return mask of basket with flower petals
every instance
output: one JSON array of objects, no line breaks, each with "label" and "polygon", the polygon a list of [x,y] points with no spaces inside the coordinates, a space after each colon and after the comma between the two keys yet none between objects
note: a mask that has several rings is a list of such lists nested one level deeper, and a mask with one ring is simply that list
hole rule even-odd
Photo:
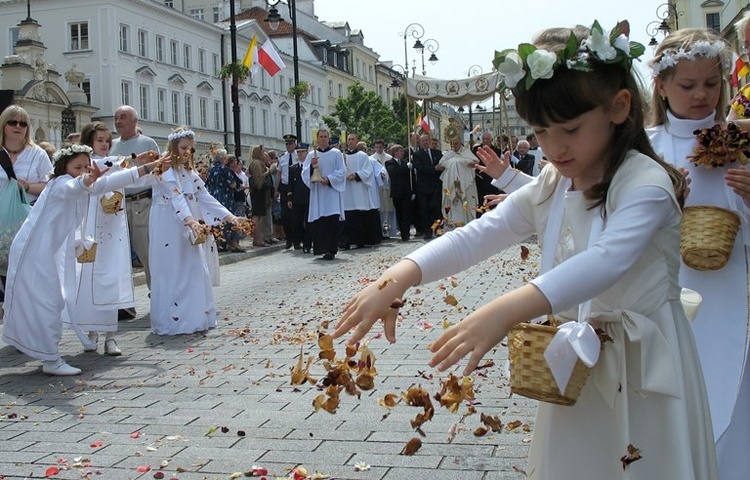
[{"label": "basket with flower petals", "polygon": [[98,245],[95,241],[89,248],[83,247],[82,253],[76,256],[78,263],[93,263],[96,258],[97,249]]},{"label": "basket with flower petals", "polygon": [[111,196],[107,197],[105,194],[100,199],[100,203],[104,212],[108,214],[115,214],[122,210],[123,194],[118,191],[114,191]]}]

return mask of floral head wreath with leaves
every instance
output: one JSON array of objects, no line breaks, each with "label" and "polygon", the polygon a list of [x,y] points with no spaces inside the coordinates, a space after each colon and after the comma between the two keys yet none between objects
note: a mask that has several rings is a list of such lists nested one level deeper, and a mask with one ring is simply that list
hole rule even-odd
[{"label": "floral head wreath with leaves", "polygon": [[93,149],[87,145],[81,144],[74,144],[67,147],[62,148],[58,150],[54,153],[53,158],[54,163],[63,162],[69,158],[79,154],[84,153],[89,156],[93,153]]},{"label": "floral head wreath with leaves", "polygon": [[572,30],[564,48],[554,51],[545,50],[528,43],[520,43],[517,50],[507,49],[496,53],[493,63],[497,71],[504,76],[503,83],[505,87],[516,90],[529,90],[537,80],[552,78],[556,71],[563,69],[587,72],[595,70],[598,64],[621,65],[624,70],[629,71],[632,66],[632,61],[644,54],[645,48],[641,43],[628,41],[629,25],[627,21],[620,22],[612,31],[605,31],[598,22],[594,21],[588,37],[581,42]]},{"label": "floral head wreath with leaves", "polygon": [[195,132],[189,129],[184,129],[186,130],[181,130],[170,133],[167,137],[168,141],[170,142],[184,138],[188,137],[191,138],[195,138]]}]

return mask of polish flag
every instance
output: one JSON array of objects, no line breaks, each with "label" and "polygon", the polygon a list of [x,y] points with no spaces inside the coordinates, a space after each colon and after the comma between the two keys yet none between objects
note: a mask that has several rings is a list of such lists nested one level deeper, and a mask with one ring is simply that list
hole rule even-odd
[{"label": "polish flag", "polygon": [[730,82],[733,87],[738,87],[740,83],[740,79],[744,78],[746,76],[750,73],[750,69],[740,56],[733,52],[733,63],[734,67],[731,76]]},{"label": "polish flag", "polygon": [[278,53],[275,49],[270,38],[269,37],[258,51],[258,61],[262,67],[266,69],[270,76],[273,76],[285,67],[285,65]]},{"label": "polish flag", "polygon": [[427,133],[431,131],[432,130],[434,130],[435,126],[431,119],[428,118],[430,117],[424,117],[420,119],[420,124],[424,132]]}]

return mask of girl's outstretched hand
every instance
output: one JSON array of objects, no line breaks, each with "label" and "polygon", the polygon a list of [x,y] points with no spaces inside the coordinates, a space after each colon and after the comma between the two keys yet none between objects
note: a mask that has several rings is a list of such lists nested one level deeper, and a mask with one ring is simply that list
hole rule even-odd
[{"label": "girl's outstretched hand", "polygon": [[483,206],[490,207],[495,206],[503,202],[507,198],[508,194],[489,194],[484,196]]},{"label": "girl's outstretched hand", "polygon": [[463,375],[469,375],[476,369],[484,355],[500,342],[507,334],[511,328],[504,328],[502,323],[486,308],[480,308],[455,325],[446,330],[430,347],[430,351],[434,354],[429,363],[430,367],[436,367],[442,372],[456,364],[466,355],[470,355],[468,364],[463,371]]},{"label": "girl's outstretched hand", "polygon": [[371,329],[379,318],[383,321],[386,338],[390,343],[395,343],[395,331],[399,304],[395,303],[403,299],[403,295],[410,286],[418,283],[421,277],[421,272],[418,266],[410,260],[403,260],[384,272],[376,281],[372,282],[345,305],[343,316],[337,323],[332,338],[339,338],[354,328],[354,332],[347,343],[351,345],[360,341]]},{"label": "girl's outstretched hand", "polygon": [[727,170],[725,178],[727,183],[737,195],[741,196],[746,202],[750,202],[750,171],[745,169],[734,168]]},{"label": "girl's outstretched hand", "polygon": [[502,158],[498,156],[496,152],[489,146],[480,146],[476,152],[476,156],[481,160],[483,164],[475,164],[474,167],[478,170],[489,175],[494,179],[498,178],[506,171],[510,164],[510,151],[504,153]]}]

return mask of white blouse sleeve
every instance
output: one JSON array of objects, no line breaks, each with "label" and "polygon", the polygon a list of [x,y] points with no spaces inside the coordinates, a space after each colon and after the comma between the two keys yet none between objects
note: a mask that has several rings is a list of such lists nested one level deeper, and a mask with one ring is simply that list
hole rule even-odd
[{"label": "white blouse sleeve", "polygon": [[658,230],[676,222],[678,213],[672,198],[664,189],[654,186],[642,186],[633,190],[617,209],[608,216],[604,229],[593,245],[531,281],[545,296],[551,304],[553,312],[560,312],[588,300],[605,291],[612,286],[633,266]]},{"label": "white blouse sleeve", "polygon": [[527,238],[536,231],[531,221],[523,216],[516,203],[521,197],[511,195],[493,210],[484,214],[479,219],[473,220],[464,226],[451,231],[406,256],[418,265],[422,274],[421,284],[428,283],[461,271]]},{"label": "white blouse sleeve", "polygon": [[506,169],[501,176],[491,182],[493,186],[507,193],[511,193],[519,189],[523,186],[533,181],[535,177],[530,176],[514,168],[506,168]]}]

